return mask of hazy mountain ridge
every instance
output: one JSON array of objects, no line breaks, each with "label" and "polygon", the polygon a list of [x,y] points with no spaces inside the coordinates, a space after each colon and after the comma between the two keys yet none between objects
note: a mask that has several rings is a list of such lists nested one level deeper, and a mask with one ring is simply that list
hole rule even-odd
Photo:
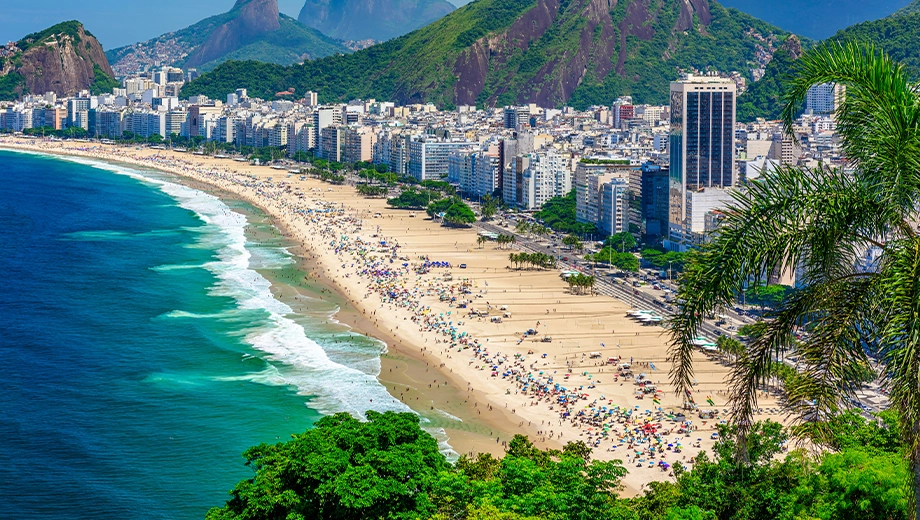
[{"label": "hazy mountain ridge", "polygon": [[297,20],[302,23],[334,38],[345,40],[364,40],[369,39],[384,41],[407,33],[424,26],[452,12],[456,8],[447,0],[306,0]]},{"label": "hazy mountain ridge", "polygon": [[144,42],[107,51],[107,55],[115,70],[121,73],[133,72],[143,65],[152,65],[156,60],[167,65],[191,67],[207,70],[229,59],[253,59],[285,65],[296,63],[305,59],[313,59],[337,53],[351,52],[337,41],[301,24],[292,18],[279,13],[276,0],[238,0],[229,12],[210,17],[179,31],[168,33]]}]

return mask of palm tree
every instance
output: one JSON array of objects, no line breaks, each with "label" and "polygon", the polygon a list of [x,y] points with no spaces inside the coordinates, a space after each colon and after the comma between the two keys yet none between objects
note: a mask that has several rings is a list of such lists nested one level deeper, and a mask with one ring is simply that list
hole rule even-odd
[{"label": "palm tree", "polygon": [[[731,307],[751,282],[762,282],[774,270],[800,269],[800,288],[784,297],[740,354],[730,376],[731,414],[745,440],[757,402],[757,389],[768,382],[773,361],[786,348],[799,357],[799,382],[785,387],[784,401],[797,421],[794,431],[821,440],[828,419],[843,409],[861,386],[874,359],[898,416],[914,478],[914,518],[920,517],[920,266],[920,240],[915,227],[920,218],[920,84],[913,82],[908,69],[871,45],[832,43],[812,50],[799,59],[786,96],[783,116],[785,131],[791,135],[793,122],[810,86],[825,83],[843,84],[847,90],[836,116],[848,169],[783,167],[751,183],[746,192],[736,192],[717,236],[688,260],[677,296],[686,302],[671,322],[671,379],[682,394],[691,390],[693,378],[692,344],[704,317],[720,307]],[[807,330],[806,340],[797,341],[793,333]]]}]

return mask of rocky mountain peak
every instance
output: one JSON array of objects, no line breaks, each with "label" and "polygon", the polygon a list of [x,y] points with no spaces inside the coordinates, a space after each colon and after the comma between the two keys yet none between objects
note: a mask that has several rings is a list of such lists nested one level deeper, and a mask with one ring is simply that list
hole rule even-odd
[{"label": "rocky mountain peak", "polygon": [[4,88],[0,90],[0,99],[8,99],[31,93],[54,92],[60,96],[69,96],[90,88],[98,82],[110,83],[114,74],[99,42],[76,20],[61,23],[39,32],[28,35],[14,44],[1,48],[0,56],[7,56],[0,60],[0,77]]},{"label": "rocky mountain peak", "polygon": [[260,35],[280,29],[279,11],[277,0],[238,0],[228,14],[229,19],[214,30],[206,41],[192,53],[185,65],[192,67],[196,67],[216,59],[244,46]]}]

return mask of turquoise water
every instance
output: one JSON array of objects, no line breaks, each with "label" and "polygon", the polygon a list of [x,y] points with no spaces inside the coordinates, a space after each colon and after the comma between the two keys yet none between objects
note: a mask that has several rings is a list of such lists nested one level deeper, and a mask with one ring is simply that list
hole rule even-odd
[{"label": "turquoise water", "polygon": [[[239,454],[251,444],[280,441],[311,426],[324,412],[405,409],[376,381],[382,344],[359,335],[330,318],[342,302],[309,285],[286,248],[290,246],[259,212],[239,202],[224,203],[211,195],[176,184],[168,176],[114,165],[0,151],[0,268],[4,284],[0,296],[0,435],[4,462],[0,468],[0,488],[6,511],[16,518],[201,518],[209,507],[223,504],[236,481],[252,475]],[[274,298],[272,283],[290,296]]]}]

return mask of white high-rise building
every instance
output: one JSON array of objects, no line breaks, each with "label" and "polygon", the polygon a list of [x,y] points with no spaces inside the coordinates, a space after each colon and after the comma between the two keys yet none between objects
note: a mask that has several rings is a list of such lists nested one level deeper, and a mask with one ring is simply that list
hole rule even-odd
[{"label": "white high-rise building", "polygon": [[837,109],[845,94],[845,86],[831,83],[825,83],[811,86],[806,95],[806,112],[812,114],[826,115],[833,114]]},{"label": "white high-rise building", "polygon": [[320,141],[321,130],[326,127],[335,126],[342,124],[342,115],[343,111],[341,106],[330,106],[326,107],[318,107],[313,113],[313,128],[314,136],[313,141],[319,147]]},{"label": "white high-rise building", "polygon": [[601,213],[600,209],[603,185],[617,178],[622,179],[627,183],[634,168],[630,164],[630,160],[624,159],[584,158],[579,161],[575,170],[576,206],[576,221],[586,223],[599,224]]},{"label": "white high-rise building", "polygon": [[491,151],[483,151],[476,154],[472,174],[470,196],[480,197],[492,194],[498,186],[499,182],[499,158],[497,150]]},{"label": "white high-rise building", "polygon": [[564,195],[571,191],[574,169],[577,163],[573,158],[571,153],[561,152],[554,149],[536,151],[528,154],[527,166],[519,177],[515,175],[513,181],[515,198],[507,203],[522,209],[539,209],[545,202],[551,198]]}]

